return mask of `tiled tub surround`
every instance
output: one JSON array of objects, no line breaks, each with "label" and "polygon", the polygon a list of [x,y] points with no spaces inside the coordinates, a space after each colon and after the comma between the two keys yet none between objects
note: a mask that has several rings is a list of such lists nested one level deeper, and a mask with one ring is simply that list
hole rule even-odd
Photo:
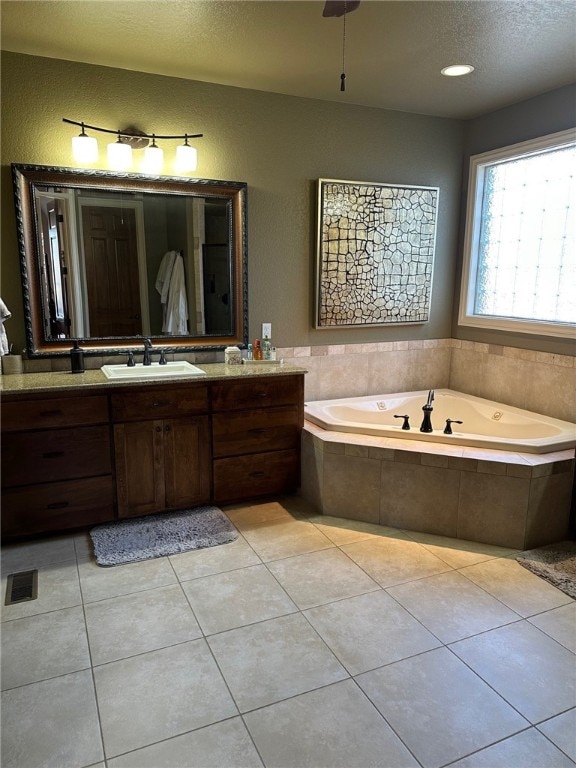
[{"label": "tiled tub surround", "polygon": [[567,536],[575,462],[574,450],[537,455],[344,433],[328,432],[309,422],[305,422],[302,457],[302,495],[321,512],[327,515],[518,549],[528,549],[563,539]]},{"label": "tiled tub surround", "polygon": [[575,357],[453,339],[422,340],[287,348],[277,350],[278,358],[306,368],[305,397],[307,401],[371,395],[377,393],[388,393],[447,388],[571,422],[576,421],[576,376]]}]

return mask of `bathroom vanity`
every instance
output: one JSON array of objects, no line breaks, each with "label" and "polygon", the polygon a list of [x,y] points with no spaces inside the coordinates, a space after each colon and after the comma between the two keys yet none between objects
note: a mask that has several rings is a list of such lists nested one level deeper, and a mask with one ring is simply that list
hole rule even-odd
[{"label": "bathroom vanity", "polygon": [[197,506],[209,503],[224,504],[296,490],[300,480],[300,445],[303,420],[304,370],[288,366],[252,369],[215,364],[203,366],[207,374],[203,378],[123,383],[108,382],[99,369],[76,376],[66,373],[32,374],[4,378],[2,397],[2,535],[4,539],[75,529],[116,519]]}]

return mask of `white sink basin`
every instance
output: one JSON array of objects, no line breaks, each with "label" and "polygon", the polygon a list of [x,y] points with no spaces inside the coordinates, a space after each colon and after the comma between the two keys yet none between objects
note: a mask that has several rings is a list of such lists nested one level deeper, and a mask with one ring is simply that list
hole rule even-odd
[{"label": "white sink basin", "polygon": [[159,379],[174,378],[187,378],[191,376],[199,376],[206,375],[205,371],[185,361],[169,361],[164,366],[155,361],[149,366],[145,366],[141,363],[131,367],[127,366],[126,363],[117,365],[105,365],[100,368],[108,379],[123,380]]}]

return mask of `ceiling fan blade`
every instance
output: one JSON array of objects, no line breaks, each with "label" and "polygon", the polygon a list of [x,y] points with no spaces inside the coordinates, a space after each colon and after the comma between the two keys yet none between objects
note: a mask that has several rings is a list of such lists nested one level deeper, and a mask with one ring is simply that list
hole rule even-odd
[{"label": "ceiling fan blade", "polygon": [[323,12],[323,17],[339,17],[349,13],[357,9],[360,4],[360,0],[326,0]]}]

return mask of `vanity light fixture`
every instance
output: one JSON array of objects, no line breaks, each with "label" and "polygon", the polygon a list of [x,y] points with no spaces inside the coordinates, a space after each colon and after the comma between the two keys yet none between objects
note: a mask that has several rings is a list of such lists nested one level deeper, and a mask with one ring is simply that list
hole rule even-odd
[{"label": "vanity light fixture", "polygon": [[460,64],[456,65],[452,65],[445,67],[441,70],[441,74],[445,76],[452,77],[456,77],[463,76],[469,74],[474,71],[474,67],[472,65],[464,64]]},{"label": "vanity light fixture", "polygon": [[118,137],[117,141],[108,144],[108,160],[112,169],[119,171],[128,170],[132,164],[132,147],[127,143],[123,142],[120,132],[118,132]]},{"label": "vanity light fixture", "polygon": [[72,138],[72,145],[73,157],[78,163],[87,164],[97,161],[98,157],[98,145],[96,139],[87,135],[85,132],[84,123],[81,123],[81,132],[79,135]]},{"label": "vanity light fixture", "polygon": [[154,133],[152,136],[152,141],[151,145],[147,146],[144,151],[144,159],[142,165],[142,170],[146,173],[155,174],[161,172],[163,165],[163,150],[156,145]]},{"label": "vanity light fixture", "polygon": [[81,127],[81,135],[73,137],[73,157],[78,163],[85,164],[97,161],[98,155],[98,147],[96,139],[87,135],[86,130],[117,135],[117,140],[108,145],[108,158],[110,166],[113,170],[126,171],[132,166],[132,150],[146,148],[142,168],[145,172],[156,174],[161,172],[163,165],[163,149],[156,144],[156,140],[175,140],[184,139],[184,144],[176,147],[176,168],[182,172],[192,171],[196,169],[197,159],[197,150],[188,144],[189,139],[201,138],[203,134],[166,135],[148,134],[131,127],[124,130],[113,130],[63,118],[63,122]]},{"label": "vanity light fixture", "polygon": [[188,143],[188,136],[185,134],[185,144],[176,146],[176,158],[175,167],[177,171],[187,172],[196,170],[197,164],[197,151],[195,147],[191,147]]}]

